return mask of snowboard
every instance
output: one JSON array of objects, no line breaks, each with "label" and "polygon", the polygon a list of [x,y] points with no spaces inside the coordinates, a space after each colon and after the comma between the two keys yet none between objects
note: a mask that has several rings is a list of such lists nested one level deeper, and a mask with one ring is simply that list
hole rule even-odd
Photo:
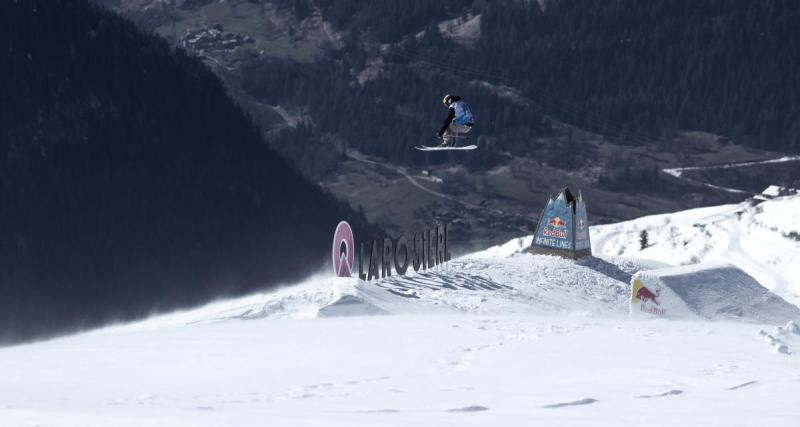
[{"label": "snowboard", "polygon": [[427,146],[421,145],[414,148],[421,151],[458,151],[473,150],[477,148],[477,145],[455,146]]}]

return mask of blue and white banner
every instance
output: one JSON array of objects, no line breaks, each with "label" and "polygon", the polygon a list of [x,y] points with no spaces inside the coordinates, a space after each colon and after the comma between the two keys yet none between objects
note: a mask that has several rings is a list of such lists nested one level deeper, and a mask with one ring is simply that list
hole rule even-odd
[{"label": "blue and white banner", "polygon": [[585,250],[591,247],[589,231],[588,216],[585,203],[580,192],[576,202],[575,233],[575,250]]},{"label": "blue and white banner", "polygon": [[572,208],[567,203],[565,195],[562,191],[556,199],[549,199],[537,228],[533,244],[539,246],[565,250],[574,250],[573,243],[573,221]]}]

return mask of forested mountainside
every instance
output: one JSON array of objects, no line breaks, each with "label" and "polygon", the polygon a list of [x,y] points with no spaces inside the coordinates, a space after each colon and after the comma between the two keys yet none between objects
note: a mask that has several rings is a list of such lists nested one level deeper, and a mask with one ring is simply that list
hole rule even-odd
[{"label": "forested mountainside", "polygon": [[[443,1],[411,0],[251,0],[207,1],[102,0],[181,46],[226,65],[219,68],[244,104],[279,105],[295,115],[293,126],[273,138],[273,144],[307,170],[317,172],[335,168],[337,150],[320,151],[320,146],[349,146],[399,163],[418,164],[430,161],[408,149],[417,144],[428,143],[443,114],[439,100],[447,92],[459,93],[471,102],[478,121],[476,136],[488,149],[479,156],[466,156],[468,165],[496,165],[502,153],[521,155],[543,152],[538,139],[554,136],[553,123],[564,123],[600,134],[621,145],[642,146],[669,139],[675,130],[696,130],[718,134],[753,148],[790,152],[800,151],[800,116],[796,100],[800,98],[800,64],[799,3],[789,0],[731,2],[724,0],[553,0]],[[206,26],[255,37],[236,50],[200,43],[196,28]],[[564,154],[577,147],[565,146]]]},{"label": "forested mountainside", "polygon": [[[737,178],[711,186],[665,174],[662,169],[769,160],[798,152],[796,111],[798,63],[797,5],[791,1],[637,0],[440,0],[95,0],[205,62],[224,82],[230,94],[254,119],[271,146],[319,184],[363,209],[371,220],[396,231],[437,220],[458,219],[465,228],[454,235],[481,241],[474,245],[497,244],[529,229],[531,212],[539,212],[547,196],[560,187],[582,188],[591,204],[591,222],[611,222],[652,214],[739,201],[742,193],[724,191],[717,186],[742,190],[741,182],[759,182],[796,187],[799,162],[737,169]],[[432,143],[446,112],[440,101],[447,92],[465,97],[478,121],[469,138],[479,150],[449,154],[417,152],[412,146]],[[405,174],[423,182],[429,193],[405,178]],[[394,200],[399,197],[407,202],[399,210]]]},{"label": "forested mountainside", "polygon": [[[545,2],[517,1],[476,2],[459,12],[480,18],[479,33],[470,44],[459,38],[459,30],[437,25],[460,2],[433,2],[439,6],[419,6],[414,1],[395,8],[375,2],[340,1],[320,2],[322,13],[347,34],[360,31],[359,40],[388,43],[392,46],[372,49],[370,43],[348,43],[338,56],[299,69],[266,61],[256,71],[244,74],[245,87],[253,94],[282,102],[305,103],[320,132],[341,135],[347,142],[367,151],[399,161],[411,161],[407,147],[428,139],[440,113],[437,101],[445,90],[464,94],[474,106],[483,136],[497,141],[489,147],[521,154],[536,146],[530,141],[551,131],[542,121],[542,114],[610,137],[618,144],[647,145],[674,129],[695,129],[721,134],[754,148],[796,152],[800,149],[800,117],[796,100],[800,98],[800,31],[795,23],[800,19],[800,3],[789,1],[713,1],[557,0]],[[365,70],[374,56],[382,57],[380,76],[365,82],[362,87],[353,87],[352,70]],[[271,71],[291,76],[293,84],[276,88],[261,79]],[[519,95],[516,103],[498,95],[497,84],[514,88]]]},{"label": "forested mountainside", "polygon": [[52,334],[202,302],[223,295],[235,295],[295,279],[316,270],[328,255],[330,233],[342,217],[364,225],[349,207],[309,182],[264,143],[259,130],[228,95],[220,81],[200,60],[170,48],[162,38],[141,32],[134,24],[85,0],[26,0],[0,2],[0,150],[3,154],[0,187],[0,343]]}]

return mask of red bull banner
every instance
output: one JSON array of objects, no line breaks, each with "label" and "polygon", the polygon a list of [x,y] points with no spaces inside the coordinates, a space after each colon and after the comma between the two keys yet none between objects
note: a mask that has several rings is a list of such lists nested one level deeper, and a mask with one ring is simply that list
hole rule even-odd
[{"label": "red bull banner", "polygon": [[579,191],[578,199],[574,198],[569,189],[565,188],[554,198],[550,197],[540,217],[530,251],[534,253],[559,255],[574,259],[582,256],[591,255],[588,218],[584,201]]},{"label": "red bull banner", "polygon": [[637,311],[663,317],[667,316],[667,310],[662,304],[660,300],[661,289],[651,289],[646,286],[638,279],[633,279],[631,287],[631,310],[632,314]]},{"label": "red bull banner", "polygon": [[588,215],[585,203],[580,192],[575,206],[576,215],[575,218],[575,250],[578,251],[591,250],[591,245],[589,231]]},{"label": "red bull banner", "polygon": [[534,245],[566,250],[574,250],[572,234],[572,214],[571,209],[566,200],[564,193],[562,191],[556,199],[549,199],[543,214],[536,234],[534,240]]}]

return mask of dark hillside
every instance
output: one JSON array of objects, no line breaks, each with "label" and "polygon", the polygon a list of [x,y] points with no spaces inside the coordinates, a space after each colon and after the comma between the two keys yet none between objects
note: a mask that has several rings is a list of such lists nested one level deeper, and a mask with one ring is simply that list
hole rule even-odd
[{"label": "dark hillside", "polygon": [[[738,201],[739,195],[663,174],[668,168],[760,161],[800,152],[800,32],[800,8],[794,0],[440,0],[176,0],[154,4],[149,0],[97,0],[206,62],[223,80],[233,97],[252,114],[271,146],[326,188],[362,207],[370,219],[394,231],[441,218],[458,218],[471,226],[458,235],[487,245],[528,232],[529,215],[537,215],[548,194],[561,187],[583,188],[591,200],[591,221],[608,222],[702,206]],[[459,94],[469,103],[478,123],[468,137],[481,148],[471,152],[422,154],[412,146],[432,143],[446,111],[440,101],[445,92]],[[767,182],[789,186],[796,178],[773,167],[740,169],[729,186]],[[426,188],[448,196],[435,197],[392,171],[398,168],[424,181]],[[462,200],[491,207],[464,211]],[[398,207],[398,197],[410,202]]]},{"label": "dark hillside", "polygon": [[[542,115],[606,136],[615,143],[630,146],[655,145],[676,130],[697,130],[722,135],[751,148],[787,152],[800,151],[800,63],[800,3],[789,0],[742,1],[710,0],[601,0],[394,2],[363,0],[315,0],[325,18],[344,34],[344,47],[314,64],[298,64],[289,59],[264,61],[242,69],[244,91],[269,104],[304,106],[321,134],[336,134],[353,147],[398,163],[427,163],[427,159],[409,154],[411,146],[428,142],[443,113],[437,101],[446,92],[457,92],[470,100],[478,117],[483,144],[488,143],[489,155],[468,163],[495,165],[498,153],[507,151],[519,156],[538,154],[534,139],[553,136]],[[463,43],[463,36],[436,24],[479,16],[479,31],[471,43]],[[523,103],[498,95],[497,87],[515,88]],[[380,71],[361,85],[354,76],[371,68]],[[291,82],[290,90],[281,90],[274,82]],[[275,74],[280,78],[263,83],[262,76]],[[304,138],[311,147],[320,144],[319,139]],[[290,154],[306,167],[306,159]]]},{"label": "dark hillside", "polygon": [[25,0],[0,2],[0,151],[3,155],[0,170],[0,342],[31,338],[202,302],[218,296],[239,294],[301,277],[317,267],[326,259],[330,235],[338,219],[345,217],[358,222],[356,215],[345,205],[307,181],[262,142],[259,131],[228,96],[218,78],[198,60],[171,48],[159,37],[141,33],[133,24],[84,0]]}]

